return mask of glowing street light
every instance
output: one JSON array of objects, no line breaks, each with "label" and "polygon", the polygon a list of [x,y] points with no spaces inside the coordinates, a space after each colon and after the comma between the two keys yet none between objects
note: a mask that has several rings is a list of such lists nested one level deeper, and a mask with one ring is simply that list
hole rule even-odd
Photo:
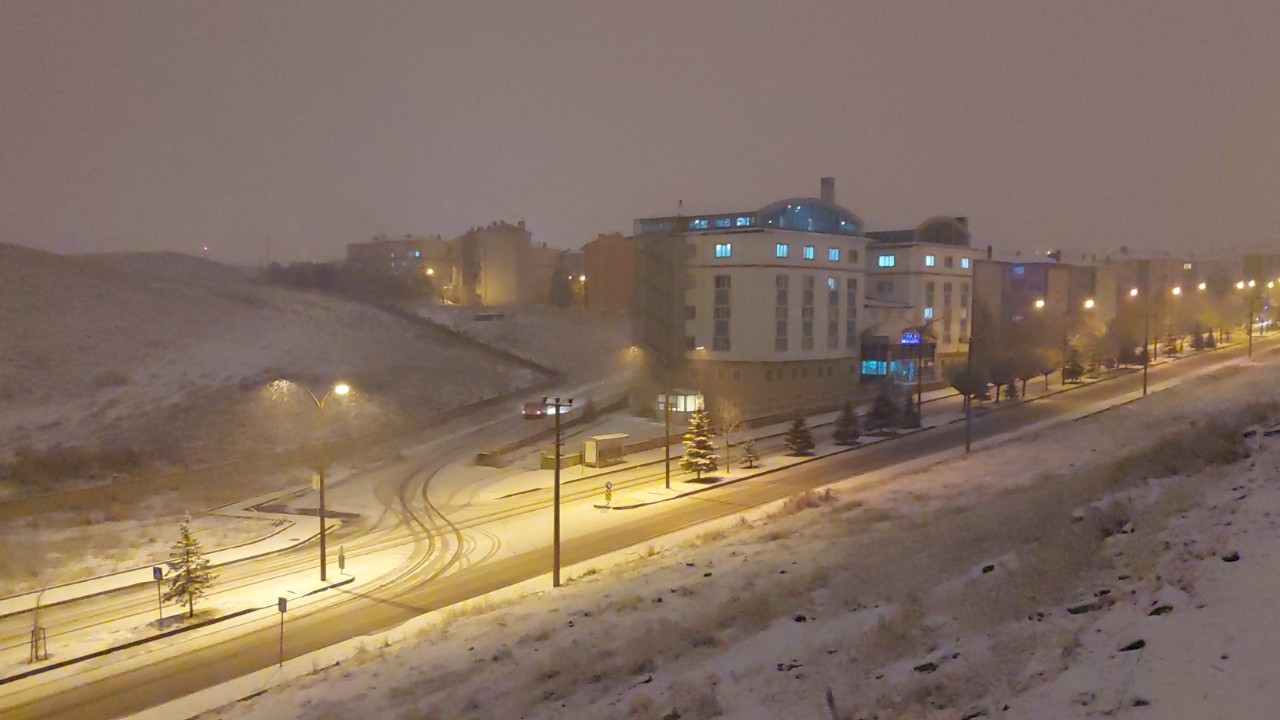
[{"label": "glowing street light", "polygon": [[1171,289],[1171,293],[1175,296],[1180,296],[1182,293],[1182,289],[1180,286],[1176,286]]},{"label": "glowing street light", "polygon": [[[319,397],[308,387],[300,383],[283,378],[272,381],[267,387],[273,397],[283,397],[286,393],[295,388],[302,389],[314,403],[323,418],[326,401],[331,397],[346,397],[352,395],[353,389],[347,382],[337,382]],[[325,487],[325,464],[322,457],[317,460],[316,486],[319,496],[319,511],[320,578],[322,582],[327,582],[327,553]]]},{"label": "glowing street light", "polygon": [[1036,299],[1034,304],[1036,309],[1043,309],[1046,305],[1046,301],[1042,298]]},{"label": "glowing street light", "polygon": [[1200,282],[1196,288],[1200,291],[1205,291],[1207,288],[1207,283],[1205,282]]},{"label": "glowing street light", "polygon": [[1084,301],[1083,306],[1086,310],[1090,310],[1095,307],[1095,303],[1094,299],[1090,298]]}]

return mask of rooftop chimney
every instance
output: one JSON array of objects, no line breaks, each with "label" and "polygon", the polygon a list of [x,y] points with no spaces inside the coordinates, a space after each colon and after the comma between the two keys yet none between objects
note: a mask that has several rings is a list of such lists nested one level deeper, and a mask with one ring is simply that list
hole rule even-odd
[{"label": "rooftop chimney", "polygon": [[834,204],[835,200],[835,186],[833,177],[823,177],[821,180],[821,185],[820,198],[825,202]]}]

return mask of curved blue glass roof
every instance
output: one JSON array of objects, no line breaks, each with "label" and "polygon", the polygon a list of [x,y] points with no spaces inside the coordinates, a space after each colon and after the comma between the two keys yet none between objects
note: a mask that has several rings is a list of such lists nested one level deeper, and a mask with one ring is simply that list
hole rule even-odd
[{"label": "curved blue glass roof", "polygon": [[757,216],[760,227],[827,234],[862,235],[862,221],[854,214],[841,206],[815,198],[793,198],[772,203],[758,211]]}]

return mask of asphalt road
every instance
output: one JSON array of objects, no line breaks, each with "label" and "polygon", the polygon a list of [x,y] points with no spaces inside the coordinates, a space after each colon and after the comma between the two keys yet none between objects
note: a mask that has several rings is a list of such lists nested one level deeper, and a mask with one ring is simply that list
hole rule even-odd
[{"label": "asphalt road", "polygon": [[[39,686],[8,696],[0,717],[93,720],[127,715],[277,663],[277,631],[274,614],[239,623],[243,632],[211,632],[205,642],[187,642],[181,655],[133,656],[117,661],[106,658],[85,664],[76,676],[78,683],[56,682],[56,693]],[[545,574],[550,564],[550,547],[474,564],[446,573],[462,551],[463,536],[484,518],[453,518],[459,529],[440,516],[424,518],[424,527],[442,538],[430,553],[420,553],[421,572],[401,576],[373,591],[345,593],[341,601],[288,618],[286,655],[295,657],[353,637],[387,629],[423,613]],[[615,526],[567,542],[562,551],[564,564],[569,565],[828,483],[963,445],[964,423],[954,424],[815,460],[795,468],[708,491],[693,498],[674,501],[640,512],[618,511]],[[1039,400],[974,416],[973,436],[976,440],[1013,431],[1035,423],[1068,416],[1141,388],[1140,372]],[[1152,371],[1153,382],[1196,371],[1244,353],[1234,347],[1185,359]],[[550,498],[525,496],[510,512],[545,511]],[[590,502],[585,492],[573,502]]]}]

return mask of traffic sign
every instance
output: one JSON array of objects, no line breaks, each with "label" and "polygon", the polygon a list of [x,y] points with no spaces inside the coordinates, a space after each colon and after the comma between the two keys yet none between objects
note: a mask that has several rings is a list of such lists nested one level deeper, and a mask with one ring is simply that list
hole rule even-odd
[{"label": "traffic sign", "polygon": [[286,612],[287,608],[287,598],[283,597],[278,597],[278,611],[282,614]]},{"label": "traffic sign", "polygon": [[611,481],[606,481],[605,486],[605,504],[610,506],[612,498],[612,489],[613,487]]},{"label": "traffic sign", "polygon": [[163,578],[163,571],[161,567],[157,566],[153,566],[153,579],[160,582]]}]

